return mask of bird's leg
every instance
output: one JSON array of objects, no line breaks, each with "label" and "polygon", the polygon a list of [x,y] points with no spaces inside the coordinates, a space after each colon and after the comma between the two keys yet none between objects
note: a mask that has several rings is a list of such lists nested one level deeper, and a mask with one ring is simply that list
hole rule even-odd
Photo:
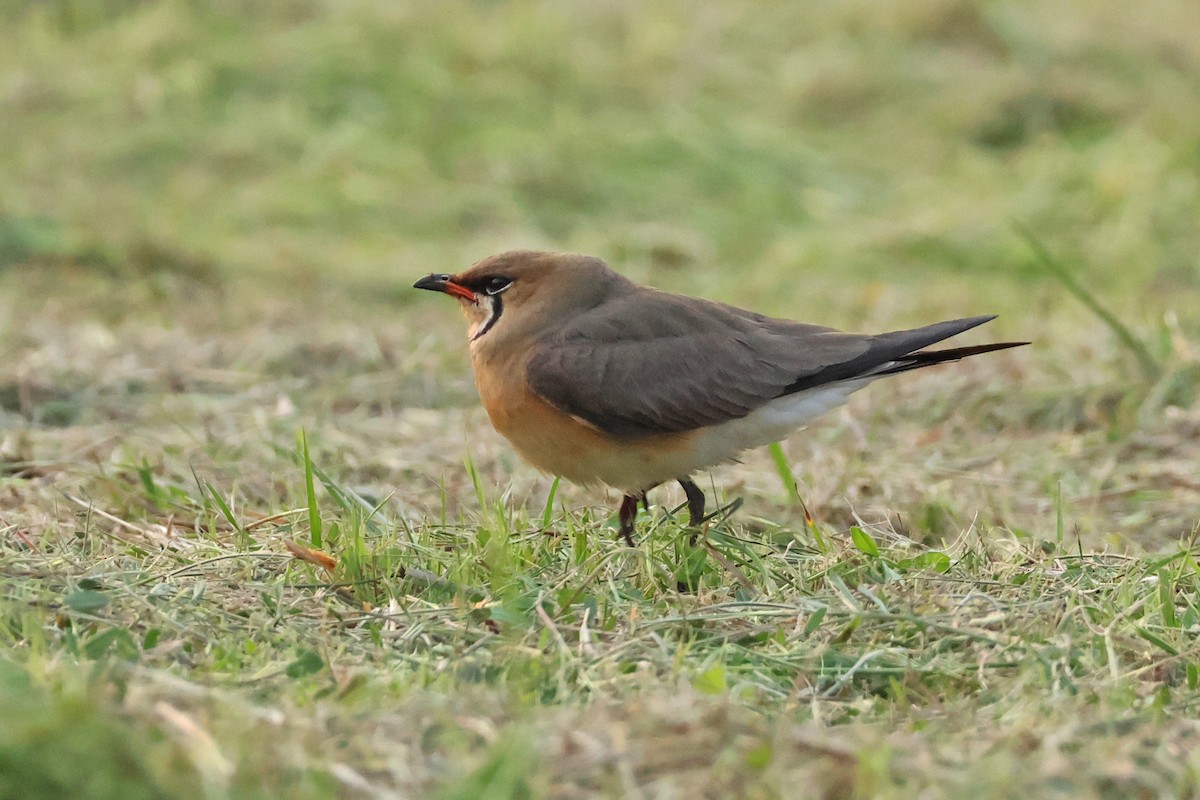
[{"label": "bird's leg", "polygon": [[678,482],[685,492],[689,516],[689,526],[694,527],[704,522],[705,497],[702,491],[694,482],[687,478],[679,478]]},{"label": "bird's leg", "polygon": [[[702,490],[692,481],[685,477],[677,480],[686,494],[689,517],[688,527],[695,528],[704,522],[705,497]],[[695,546],[699,534],[693,531],[689,540],[690,545]]]},{"label": "bird's leg", "polygon": [[[676,479],[685,492],[689,517],[688,526],[692,531],[688,539],[689,548],[695,548],[699,537],[698,526],[704,522],[705,497],[701,489],[687,477]],[[677,575],[677,590],[683,593],[691,593],[697,590],[707,557],[705,553],[693,550],[685,551]]]},{"label": "bird's leg", "polygon": [[631,548],[636,546],[632,537],[639,502],[644,502],[644,494],[636,495],[626,494],[623,498],[619,511],[619,534]]}]

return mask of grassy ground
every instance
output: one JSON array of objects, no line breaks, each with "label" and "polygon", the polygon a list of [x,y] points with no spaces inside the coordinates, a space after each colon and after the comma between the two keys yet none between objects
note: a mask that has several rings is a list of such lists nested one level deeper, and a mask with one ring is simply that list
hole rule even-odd
[{"label": "grassy ground", "polygon": [[[878,2],[811,4],[501,4],[82,2],[0,3],[0,720],[0,798],[105,797],[1196,797],[1200,498],[1200,104],[1200,9],[1185,3]],[[518,462],[476,407],[457,312],[409,284],[513,245],[591,251],[639,281],[863,331],[993,311],[1003,315],[974,339],[1031,338],[1035,345],[879,385],[784,446],[782,467],[763,451],[701,479],[719,500],[745,502],[690,548],[674,489],[658,490],[634,551],[614,541],[613,496],[552,483]]]}]

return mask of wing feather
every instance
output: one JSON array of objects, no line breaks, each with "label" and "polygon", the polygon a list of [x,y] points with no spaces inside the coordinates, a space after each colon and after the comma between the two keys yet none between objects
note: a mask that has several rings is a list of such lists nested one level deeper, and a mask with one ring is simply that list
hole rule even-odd
[{"label": "wing feather", "polygon": [[537,347],[527,360],[527,380],[534,391],[551,404],[613,436],[628,437],[683,432],[740,418],[783,394],[868,373],[910,353],[989,319],[975,318],[875,336],[842,333],[830,328],[770,318],[726,305],[644,289],[639,294],[586,311]]}]

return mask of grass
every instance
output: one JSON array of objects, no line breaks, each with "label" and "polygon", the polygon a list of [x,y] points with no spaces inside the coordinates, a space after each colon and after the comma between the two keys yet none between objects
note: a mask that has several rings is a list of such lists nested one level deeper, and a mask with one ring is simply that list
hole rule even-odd
[{"label": "grass", "polygon": [[[788,797],[1069,797],[1197,797],[1198,577],[1200,274],[1196,12],[1184,4],[918,2],[779,6],[477,4],[78,2],[0,4],[0,415],[0,797]],[[633,551],[615,541],[614,497],[539,477],[510,453],[477,406],[453,309],[408,288],[413,279],[519,244],[596,252],[636,280],[860,331],[1000,311],[980,337],[1034,340],[1035,346],[893,380],[783,444],[697,478],[715,503],[742,503],[690,546],[673,486],[655,491]]]}]

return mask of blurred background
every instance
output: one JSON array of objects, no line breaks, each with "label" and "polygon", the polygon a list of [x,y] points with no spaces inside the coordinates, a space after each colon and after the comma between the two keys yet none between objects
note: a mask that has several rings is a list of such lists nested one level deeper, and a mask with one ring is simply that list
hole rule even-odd
[{"label": "blurred background", "polygon": [[[909,422],[924,429],[962,399],[966,450],[995,434],[1032,443],[1019,477],[1043,505],[1062,481],[1068,496],[1092,498],[1152,485],[1165,508],[1200,486],[1119,474],[1128,454],[1110,445],[1144,425],[1185,479],[1195,421],[1200,302],[1200,3],[1169,1],[874,0],[800,3],[300,1],[7,0],[0,4],[0,427],[9,460],[120,463],[145,457],[232,464],[253,441],[290,441],[299,425],[328,426],[322,441],[360,480],[394,484],[460,465],[465,437],[436,439],[447,423],[414,410],[460,409],[480,432],[457,312],[410,285],[428,271],[451,271],[513,246],[599,254],[635,280],[855,331],[910,326],[946,317],[1001,313],[980,339],[1031,338],[1035,347],[941,376],[941,394],[919,379],[860,402],[877,418],[908,390]],[[798,466],[801,481],[831,501],[849,494],[863,454],[827,486]],[[1122,505],[1123,520],[1157,519],[1161,512]],[[818,438],[790,453],[799,461],[817,459]],[[497,475],[519,470],[497,445]],[[1081,294],[1111,311],[1108,322],[1079,300]],[[383,444],[405,454],[378,461]]]},{"label": "blurred background", "polygon": [[298,278],[373,294],[381,288],[402,297],[414,274],[455,267],[510,246],[566,248],[602,254],[640,277],[799,311],[813,295],[863,303],[861,287],[873,281],[902,285],[905,308],[929,292],[958,291],[986,305],[992,293],[1044,301],[1030,264],[1028,248],[1011,234],[1011,220],[1022,220],[1131,312],[1195,288],[1199,242],[1200,8],[1186,2],[973,2],[969,0],[779,4],[588,3],[192,2],[58,2],[6,3],[0,39],[3,218],[0,247],[4,265],[68,263],[133,280],[154,272],[205,283],[252,271],[286,290]]}]

